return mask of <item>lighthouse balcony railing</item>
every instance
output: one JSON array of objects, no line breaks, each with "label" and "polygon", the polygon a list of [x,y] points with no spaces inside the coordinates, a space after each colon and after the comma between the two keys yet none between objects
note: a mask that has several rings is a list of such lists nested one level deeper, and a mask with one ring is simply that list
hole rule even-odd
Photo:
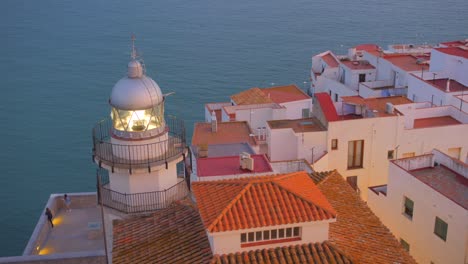
[{"label": "lighthouse balcony railing", "polygon": [[104,119],[96,124],[92,131],[93,137],[93,159],[100,164],[102,163],[112,167],[122,167],[129,168],[143,166],[150,166],[156,163],[160,163],[165,162],[173,158],[180,156],[186,151],[186,144],[184,121],[172,116],[166,116],[166,126],[169,137],[165,140],[148,144],[139,144],[134,142],[130,145],[117,144],[111,142],[112,132],[112,119]]},{"label": "lighthouse balcony railing", "polygon": [[98,201],[102,205],[127,214],[133,214],[151,212],[169,207],[176,201],[181,200],[187,197],[189,193],[186,180],[182,179],[176,184],[166,190],[149,192],[127,194],[112,190],[110,187],[108,174],[102,173],[98,169]]}]

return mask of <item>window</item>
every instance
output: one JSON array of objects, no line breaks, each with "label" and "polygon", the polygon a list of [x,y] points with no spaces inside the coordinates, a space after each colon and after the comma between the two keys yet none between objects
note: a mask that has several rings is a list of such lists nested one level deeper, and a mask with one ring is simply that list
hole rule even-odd
[{"label": "window", "polygon": [[408,252],[409,252],[410,248],[409,242],[408,244],[404,239],[400,239],[400,243],[404,249]]},{"label": "window", "polygon": [[302,111],[302,118],[308,118],[310,117],[309,112],[310,112],[308,108],[303,108]]},{"label": "window", "polygon": [[448,224],[444,221],[438,217],[436,217],[435,222],[434,233],[440,238],[445,241],[446,241],[447,234],[448,228]]},{"label": "window", "polygon": [[249,242],[253,242],[254,240],[254,233],[253,232],[249,232],[248,235],[248,240]]},{"label": "window", "polygon": [[300,228],[298,227],[294,227],[293,230],[293,236],[296,237],[300,236]]},{"label": "window", "polygon": [[[255,246],[249,243],[262,242],[267,244],[272,243],[280,243],[286,239],[290,239],[294,238],[300,241],[301,235],[301,231],[300,227],[291,227],[287,228],[284,228],[268,230],[252,232],[242,233],[240,237],[241,246]],[[259,244],[254,244],[257,245]]]},{"label": "window", "polygon": [[347,181],[350,186],[356,191],[358,190],[357,180],[357,176],[350,176],[346,178]]},{"label": "window", "polygon": [[387,153],[387,159],[394,159],[394,150],[389,150]]},{"label": "window", "polygon": [[332,91],[330,89],[329,94],[331,97],[332,95]]},{"label": "window", "polygon": [[349,141],[348,144],[348,169],[361,168],[363,167],[363,154],[364,140],[358,140],[354,141]]},{"label": "window", "polygon": [[338,94],[336,92],[335,97],[335,102],[338,102]]},{"label": "window", "polygon": [[404,197],[404,211],[403,213],[410,219],[414,218],[413,217],[413,214],[414,202],[410,199],[408,197]]},{"label": "window", "polygon": [[337,150],[338,148],[338,139],[332,139],[331,144],[331,149],[333,150]]},{"label": "window", "polygon": [[366,80],[366,74],[359,74],[359,82],[365,82]]}]

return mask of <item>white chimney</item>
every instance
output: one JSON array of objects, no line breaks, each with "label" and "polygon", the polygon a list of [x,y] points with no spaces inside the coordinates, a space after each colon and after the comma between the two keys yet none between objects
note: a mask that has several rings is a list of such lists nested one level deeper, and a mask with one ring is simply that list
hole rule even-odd
[{"label": "white chimney", "polygon": [[447,79],[446,88],[446,92],[450,92],[450,79],[451,78]]},{"label": "white chimney", "polygon": [[214,111],[212,111],[211,118],[211,129],[213,133],[217,132],[217,120],[216,115]]}]

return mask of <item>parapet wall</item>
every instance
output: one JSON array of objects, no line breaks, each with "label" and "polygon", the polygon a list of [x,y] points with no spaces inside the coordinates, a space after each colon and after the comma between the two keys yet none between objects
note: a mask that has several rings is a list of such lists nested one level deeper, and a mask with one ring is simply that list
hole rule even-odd
[{"label": "parapet wall", "polygon": [[[57,215],[60,210],[65,208],[63,197],[64,194],[51,194],[42,213],[41,214],[35,228],[25,249],[22,256],[0,257],[0,264],[11,263],[20,264],[57,264],[61,263],[66,264],[77,264],[86,263],[95,264],[106,263],[106,258],[104,250],[87,251],[64,253],[45,255],[39,255],[39,250],[46,241],[50,232],[51,228],[45,215],[45,208],[49,208],[52,212],[53,215]],[[94,192],[88,192],[86,193],[68,193],[71,199],[71,209],[76,209],[94,207],[97,205],[97,194]]]}]

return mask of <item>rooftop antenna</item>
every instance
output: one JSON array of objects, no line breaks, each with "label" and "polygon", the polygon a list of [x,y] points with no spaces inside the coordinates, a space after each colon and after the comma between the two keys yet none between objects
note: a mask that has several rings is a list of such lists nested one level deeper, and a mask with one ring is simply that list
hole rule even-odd
[{"label": "rooftop antenna", "polygon": [[136,38],[134,34],[131,35],[132,46],[131,57],[134,61],[136,59],[137,55],[135,47],[135,40]]}]

